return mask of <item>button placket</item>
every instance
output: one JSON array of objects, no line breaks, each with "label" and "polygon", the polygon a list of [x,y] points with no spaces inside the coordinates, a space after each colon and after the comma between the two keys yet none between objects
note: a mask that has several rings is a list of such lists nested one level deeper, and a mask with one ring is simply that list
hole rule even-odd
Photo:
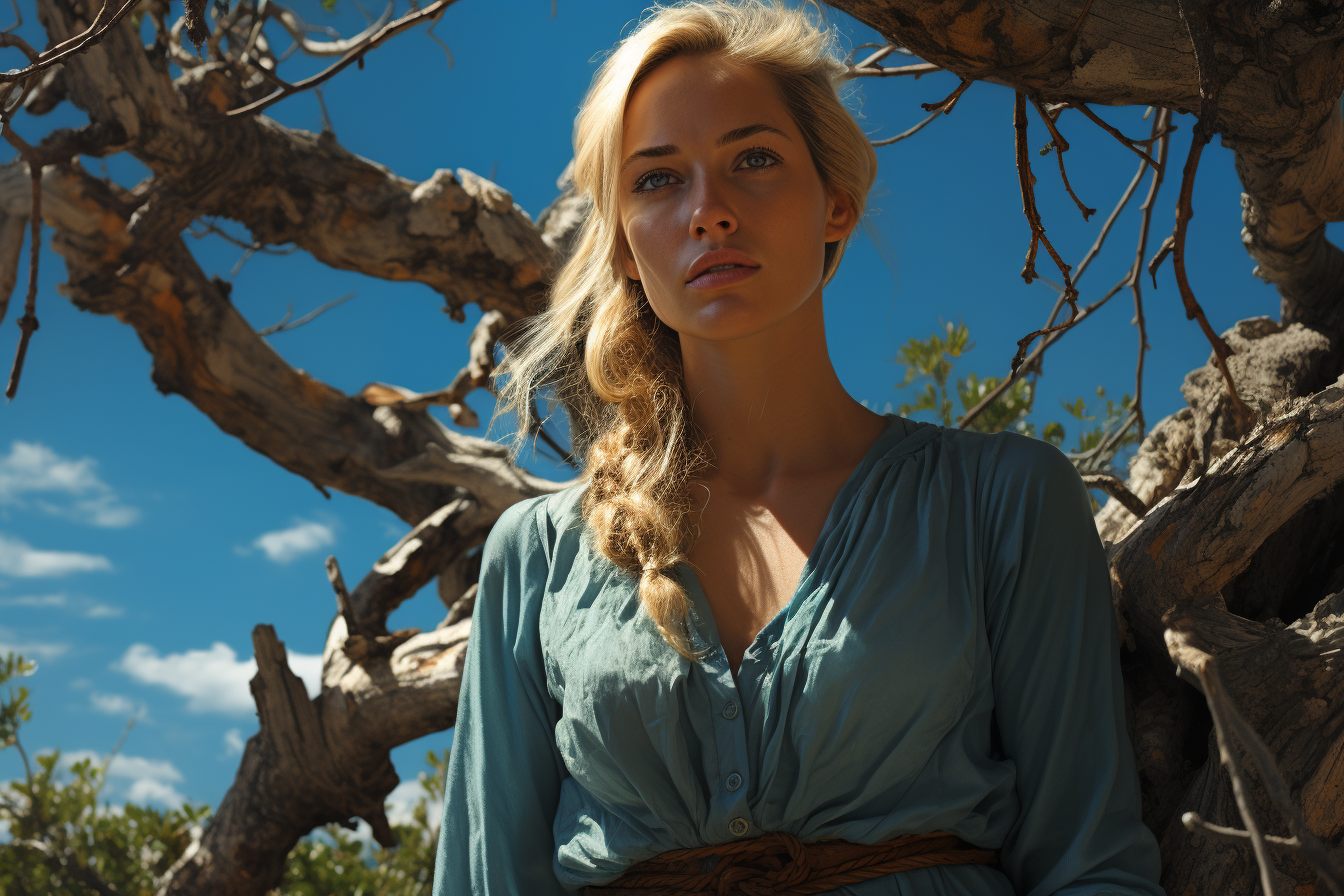
[{"label": "button placket", "polygon": [[723,776],[713,801],[712,828],[734,838],[744,836],[753,826],[746,800],[746,772],[749,767],[746,744],[745,720],[741,711],[741,695],[732,676],[726,655],[721,646],[703,660],[707,673],[705,677],[710,705],[719,707],[714,723],[718,774]]}]

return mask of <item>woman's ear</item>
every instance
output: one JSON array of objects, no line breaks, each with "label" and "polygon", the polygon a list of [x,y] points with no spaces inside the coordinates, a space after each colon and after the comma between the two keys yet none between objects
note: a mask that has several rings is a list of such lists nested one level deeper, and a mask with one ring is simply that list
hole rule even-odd
[{"label": "woman's ear", "polygon": [[833,242],[843,239],[849,235],[857,224],[857,216],[853,202],[847,194],[837,191],[828,191],[828,195],[825,242]]}]

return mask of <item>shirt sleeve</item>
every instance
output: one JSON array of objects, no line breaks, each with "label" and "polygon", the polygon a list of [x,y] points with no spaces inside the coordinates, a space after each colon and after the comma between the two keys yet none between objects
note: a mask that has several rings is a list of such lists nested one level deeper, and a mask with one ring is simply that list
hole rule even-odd
[{"label": "shirt sleeve", "polygon": [[465,662],[454,736],[446,776],[445,796],[432,891],[433,896],[549,896],[566,893],[553,873],[554,838],[553,829],[562,779],[567,773],[555,745],[554,730],[561,710],[547,690],[539,633],[539,613],[549,567],[548,545],[538,530],[539,498],[512,505],[500,518],[486,539]]},{"label": "shirt sleeve", "polygon": [[996,717],[1004,753],[1015,763],[1021,812],[1000,850],[1003,870],[1021,896],[1161,896],[1158,841],[1141,820],[1141,799],[1133,748],[1126,729],[1117,626],[1111,596],[1108,565],[1093,520],[1087,490],[1068,458],[1051,445],[1014,434],[997,435],[997,458],[989,484],[987,529],[986,622],[991,646]]}]

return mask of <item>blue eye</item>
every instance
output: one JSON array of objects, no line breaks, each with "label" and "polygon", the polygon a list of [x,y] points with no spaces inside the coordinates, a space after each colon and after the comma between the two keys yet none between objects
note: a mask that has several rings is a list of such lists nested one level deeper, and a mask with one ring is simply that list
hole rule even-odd
[{"label": "blue eye", "polygon": [[652,185],[652,189],[647,190],[641,189],[647,184],[655,178],[671,178],[672,176],[666,172],[650,172],[640,177],[636,182],[634,186],[634,192],[653,192],[670,184],[666,182]]},{"label": "blue eye", "polygon": [[743,157],[742,162],[748,169],[759,170],[779,164],[779,158],[771,151],[761,148],[750,148]]}]

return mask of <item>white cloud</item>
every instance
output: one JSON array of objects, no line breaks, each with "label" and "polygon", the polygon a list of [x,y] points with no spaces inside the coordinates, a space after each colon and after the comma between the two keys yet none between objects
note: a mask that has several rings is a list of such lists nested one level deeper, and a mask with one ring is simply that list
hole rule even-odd
[{"label": "white cloud", "polygon": [[95,472],[97,461],[87,457],[77,460],[62,457],[44,445],[15,440],[12,444],[8,455],[0,456],[0,503],[23,506],[23,495],[53,494],[64,500],[53,501],[39,497],[35,502],[39,508],[50,514],[98,526],[119,527],[130,525],[139,519],[139,509],[122,503],[113,489],[100,479]]},{"label": "white cloud", "polygon": [[[142,683],[157,685],[187,699],[187,708],[190,712],[247,715],[255,711],[248,683],[256,671],[255,659],[241,661],[233,648],[222,642],[216,642],[207,650],[196,649],[162,655],[152,646],[140,643],[133,644],[113,667]],[[289,652],[288,657],[290,667],[304,682],[310,697],[320,692],[321,656]]]},{"label": "white cloud", "polygon": [[[401,782],[385,799],[387,818],[391,824],[410,824],[413,819],[412,812],[415,805],[426,794],[419,779]],[[430,825],[437,825],[442,812],[442,801],[434,801],[427,808]],[[421,772],[421,777],[426,773]]]},{"label": "white cloud", "polygon": [[25,607],[37,609],[64,609],[76,612],[83,617],[95,619],[118,617],[125,611],[120,607],[85,598],[71,598],[63,593],[40,595],[23,595],[0,599],[0,607]]},{"label": "white cloud", "polygon": [[[172,784],[183,782],[183,775],[170,761],[118,754],[110,760],[107,770],[109,780],[116,779],[119,784],[125,781],[125,799],[134,803],[156,802],[172,808],[179,808],[186,799]],[[61,755],[60,767],[68,768],[75,763],[87,759],[96,765],[103,761],[104,757],[91,750],[78,750]]]},{"label": "white cloud", "polygon": [[288,563],[299,557],[335,543],[335,536],[332,527],[321,523],[296,518],[294,525],[288,528],[264,533],[253,541],[251,547],[260,550],[272,561],[278,563]]},{"label": "white cloud", "polygon": [[80,572],[111,570],[112,565],[107,557],[76,552],[40,550],[33,548],[20,539],[0,535],[0,573],[21,577],[51,577]]},{"label": "white cloud", "polygon": [[170,808],[180,808],[185,801],[185,797],[170,784],[148,779],[142,779],[133,782],[126,792],[126,798],[128,802],[141,804],[154,802],[163,804]]},{"label": "white cloud", "polygon": [[223,738],[226,750],[226,755],[231,756],[240,754],[244,751],[245,745],[245,740],[242,736],[240,729],[234,728],[225,732]]},{"label": "white cloud", "polygon": [[118,716],[133,716],[142,719],[148,717],[147,706],[142,702],[137,702],[126,696],[118,694],[101,693],[96,691],[90,693],[90,702],[93,708],[99,712],[109,715]]}]

